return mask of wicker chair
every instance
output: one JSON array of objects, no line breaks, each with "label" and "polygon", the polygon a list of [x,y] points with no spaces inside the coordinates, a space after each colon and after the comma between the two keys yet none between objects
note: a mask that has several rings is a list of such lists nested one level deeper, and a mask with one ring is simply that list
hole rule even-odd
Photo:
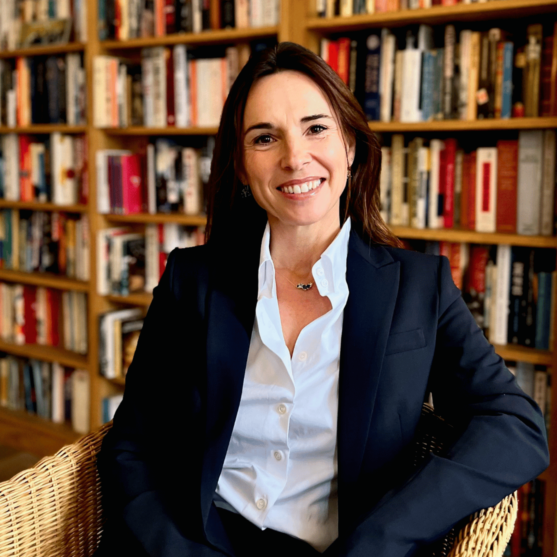
[{"label": "wicker chair", "polygon": [[[0,483],[0,556],[5,557],[90,557],[99,544],[102,528],[102,515],[99,480],[96,467],[96,456],[100,449],[102,439],[112,424],[107,424],[99,430],[60,450],[55,456],[44,458],[33,468],[20,473],[9,481]],[[458,535],[448,557],[501,557],[512,532],[517,513],[516,493],[507,497],[495,507],[476,513]]]}]

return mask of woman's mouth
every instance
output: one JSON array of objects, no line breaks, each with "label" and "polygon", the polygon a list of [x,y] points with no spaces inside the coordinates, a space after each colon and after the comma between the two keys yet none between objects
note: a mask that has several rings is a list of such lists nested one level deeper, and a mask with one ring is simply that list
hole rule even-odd
[{"label": "woman's mouth", "polygon": [[318,188],[326,179],[322,178],[305,182],[291,186],[284,186],[276,188],[283,193],[293,195],[299,195],[312,192]]}]

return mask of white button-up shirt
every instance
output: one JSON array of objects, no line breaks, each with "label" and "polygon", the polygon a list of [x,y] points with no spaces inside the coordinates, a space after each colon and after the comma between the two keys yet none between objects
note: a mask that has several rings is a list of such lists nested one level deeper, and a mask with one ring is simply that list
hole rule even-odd
[{"label": "white button-up shirt", "polygon": [[216,505],[239,513],[262,529],[271,528],[304,540],[322,553],[338,536],[337,471],[336,439],[337,430],[339,365],[343,315],[349,292],[346,280],[346,264],[350,231],[350,218],[339,233],[312,268],[313,280],[321,295],[330,298],[332,309],[302,329],[291,357],[283,335],[279,311],[274,267],[270,252],[270,229],[268,223],[262,240],[260,261],[258,298],[240,405],[215,497]]}]

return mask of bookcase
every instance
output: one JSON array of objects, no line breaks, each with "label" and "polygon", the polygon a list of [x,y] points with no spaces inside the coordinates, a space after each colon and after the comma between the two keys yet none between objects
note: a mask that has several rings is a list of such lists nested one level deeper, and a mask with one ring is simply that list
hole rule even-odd
[{"label": "bookcase", "polygon": [[[0,208],[39,211],[63,211],[87,216],[89,221],[89,280],[83,281],[46,273],[28,273],[0,268],[0,281],[82,292],[87,294],[87,353],[83,355],[63,349],[40,345],[19,345],[0,341],[0,352],[54,362],[88,372],[90,395],[90,428],[95,429],[102,424],[101,400],[122,393],[124,379],[108,379],[100,375],[99,322],[100,316],[112,310],[134,307],[147,308],[151,301],[150,293],[134,293],[127,295],[99,295],[97,285],[98,231],[125,225],[138,232],[151,224],[178,224],[186,226],[204,226],[205,216],[174,213],[102,214],[97,209],[97,169],[95,164],[97,153],[103,150],[140,150],[150,138],[173,137],[199,138],[214,135],[215,127],[156,127],[136,126],[99,128],[94,125],[94,59],[105,54],[138,61],[142,48],[181,45],[200,46],[246,44],[259,39],[275,38],[279,41],[294,41],[320,54],[321,38],[344,36],[369,29],[398,28],[426,23],[435,27],[465,21],[472,28],[478,23],[498,25],[500,20],[539,17],[557,18],[557,3],[553,0],[504,0],[367,14],[318,18],[315,0],[281,0],[278,26],[204,31],[200,33],[178,33],[146,38],[99,40],[98,3],[105,0],[91,0],[87,5],[87,41],[62,45],[44,46],[0,52],[0,60],[76,52],[82,53],[86,79],[86,121],[85,125],[44,124],[10,127],[0,126],[0,134],[81,134],[87,139],[89,191],[87,203],[61,206],[51,203],[0,200]],[[437,120],[425,122],[370,122],[371,128],[386,138],[393,134],[418,135],[449,134],[480,138],[486,133],[557,128],[557,116],[520,118],[472,120]],[[0,409],[0,442],[43,455],[52,454],[63,445],[80,436],[67,425],[55,424],[22,411]],[[500,233],[483,233],[461,229],[421,229],[392,225],[393,232],[402,239],[519,246],[557,250],[557,236],[530,236]],[[540,477],[545,483],[545,498],[543,520],[543,557],[553,555],[556,543],[557,471],[557,414],[554,410],[549,429],[552,464]],[[557,365],[557,334],[548,351],[514,345],[496,346],[497,352],[506,360],[528,362],[555,370]],[[555,378],[551,396],[553,409],[557,407]],[[553,284],[552,315],[556,313],[556,288]]]}]

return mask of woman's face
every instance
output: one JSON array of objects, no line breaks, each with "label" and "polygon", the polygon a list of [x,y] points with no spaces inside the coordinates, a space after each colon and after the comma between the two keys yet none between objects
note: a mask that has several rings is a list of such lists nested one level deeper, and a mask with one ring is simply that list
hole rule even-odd
[{"label": "woman's face", "polygon": [[267,212],[271,225],[275,219],[286,225],[305,226],[317,223],[339,227],[339,199],[347,182],[347,168],[353,161],[354,149],[346,147],[337,120],[325,96],[315,83],[305,75],[292,71],[285,71],[262,78],[256,82],[248,94],[243,123],[244,139],[243,143],[245,176],[241,180],[248,183],[256,201]]}]

